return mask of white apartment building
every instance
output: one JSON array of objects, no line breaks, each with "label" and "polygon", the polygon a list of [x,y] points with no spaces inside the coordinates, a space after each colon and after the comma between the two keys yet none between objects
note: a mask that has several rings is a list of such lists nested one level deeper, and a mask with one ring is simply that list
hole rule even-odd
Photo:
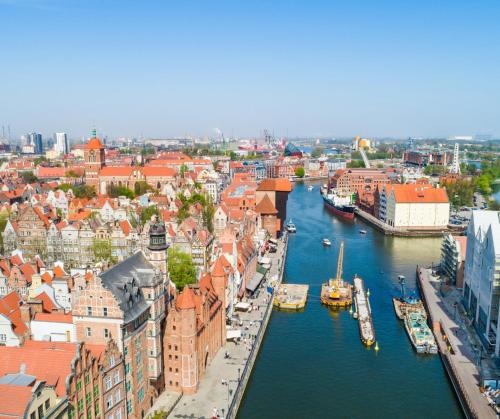
[{"label": "white apartment building", "polygon": [[499,304],[500,298],[500,211],[473,211],[471,221],[468,228],[464,279],[463,300],[464,305],[471,318],[485,349],[490,352],[494,352],[495,356],[500,356],[500,333],[498,333],[498,326],[500,322]]},{"label": "white apartment building", "polygon": [[55,135],[56,139],[55,137],[56,143],[55,141],[54,149],[61,154],[68,154],[69,152],[69,146],[67,137],[66,133],[62,132],[63,133],[56,133]]}]

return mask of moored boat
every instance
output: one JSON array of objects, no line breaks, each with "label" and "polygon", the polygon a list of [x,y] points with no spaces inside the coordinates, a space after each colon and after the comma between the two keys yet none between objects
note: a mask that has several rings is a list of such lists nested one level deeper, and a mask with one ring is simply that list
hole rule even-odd
[{"label": "moored boat", "polygon": [[393,298],[393,303],[395,312],[397,316],[400,320],[404,320],[406,314],[414,312],[419,314],[426,319],[427,315],[423,304],[421,300],[415,297],[407,296],[405,294],[405,277],[402,275],[398,275],[398,280],[401,286],[401,297],[397,298]]},{"label": "moored boat", "polygon": [[352,205],[350,196],[341,196],[335,192],[324,194],[322,196],[324,203],[325,207],[334,214],[345,219],[349,219],[350,220],[354,219],[354,211],[355,207]]},{"label": "moored boat", "polygon": [[434,336],[428,326],[425,318],[418,313],[415,312],[407,313],[404,319],[405,328],[412,344],[417,352],[418,353],[423,353],[436,354],[438,351]]},{"label": "moored boat", "polygon": [[351,306],[352,302],[352,286],[344,281],[342,278],[343,261],[344,247],[344,243],[342,240],[340,247],[338,261],[336,279],[331,279],[327,282],[322,284],[320,299],[322,304],[338,308]]},{"label": "moored boat", "polygon": [[322,241],[323,245],[326,246],[330,246],[331,244],[330,240],[326,238],[325,237]]},{"label": "moored boat", "polygon": [[291,218],[285,226],[286,231],[290,233],[296,233],[296,227],[294,223],[293,224]]},{"label": "moored boat", "polygon": [[362,342],[367,346],[371,346],[375,341],[375,332],[373,324],[370,304],[364,288],[364,283],[361,277],[355,276],[353,281],[354,285],[354,296],[356,307],[360,337]]}]

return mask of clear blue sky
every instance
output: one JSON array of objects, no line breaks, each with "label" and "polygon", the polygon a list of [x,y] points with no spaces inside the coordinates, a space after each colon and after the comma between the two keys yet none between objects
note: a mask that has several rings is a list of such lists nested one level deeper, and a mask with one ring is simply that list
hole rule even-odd
[{"label": "clear blue sky", "polygon": [[16,135],[35,129],[46,134],[65,130],[72,138],[86,135],[94,125],[103,133],[113,136],[149,136],[214,135],[217,127],[227,135],[257,136],[265,127],[280,135],[438,136],[483,133],[500,134],[500,1],[226,1],[152,1],[0,0],[0,126],[9,124]]}]

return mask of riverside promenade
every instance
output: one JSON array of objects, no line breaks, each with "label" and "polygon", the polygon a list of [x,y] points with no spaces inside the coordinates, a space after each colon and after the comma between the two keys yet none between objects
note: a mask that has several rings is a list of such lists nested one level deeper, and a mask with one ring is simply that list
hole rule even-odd
[{"label": "riverside promenade", "polygon": [[[198,393],[191,395],[181,395],[177,393],[165,392],[161,394],[147,414],[148,417],[159,411],[165,412],[169,418],[212,418],[216,409],[220,418],[235,418],[263,338],[273,309],[273,299],[267,290],[267,286],[279,284],[282,279],[287,251],[287,238],[286,234],[278,241],[277,252],[265,255],[272,260],[270,268],[256,298],[244,300],[253,306],[251,311],[237,313],[244,325],[240,327],[242,331],[242,338],[238,344],[227,342],[226,346],[221,348],[210,364],[205,374],[201,379]],[[225,353],[229,354],[229,358],[224,357]]]},{"label": "riverside promenade", "polygon": [[487,400],[479,391],[480,372],[477,366],[478,359],[481,355],[477,353],[472,335],[468,333],[465,319],[461,319],[461,313],[458,307],[459,297],[456,293],[445,297],[440,294],[441,284],[439,278],[432,275],[432,269],[417,267],[418,284],[432,324],[434,333],[440,350],[440,354],[444,365],[459,399],[466,417],[471,418],[495,418],[496,416],[493,410],[488,404]]}]

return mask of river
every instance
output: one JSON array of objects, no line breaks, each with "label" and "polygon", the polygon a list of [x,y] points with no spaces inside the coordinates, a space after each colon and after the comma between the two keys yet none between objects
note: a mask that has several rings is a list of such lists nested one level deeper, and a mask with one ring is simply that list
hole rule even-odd
[{"label": "river", "polygon": [[[354,222],[345,222],[328,213],[323,207],[318,183],[310,193],[304,184],[298,183],[288,198],[288,214],[297,226],[297,233],[290,236],[284,282],[310,284],[309,300],[304,312],[292,313],[274,311],[238,415],[238,419],[267,418],[379,418],[386,417],[422,418],[462,417],[460,407],[438,356],[422,356],[415,353],[405,333],[404,327],[395,317],[390,296],[398,295],[397,275],[406,275],[408,287],[415,290],[415,269],[417,264],[428,264],[439,259],[441,239],[411,239],[387,237],[358,220]],[[355,272],[364,278],[366,287],[370,289],[374,325],[380,350],[366,349],[360,341],[357,324],[348,311],[333,311],[319,304],[320,284],[335,275],[340,240],[345,241],[344,278],[351,281]],[[332,246],[326,249],[321,242],[327,236],[332,242]],[[360,235],[359,229],[367,229],[367,235]]]}]

